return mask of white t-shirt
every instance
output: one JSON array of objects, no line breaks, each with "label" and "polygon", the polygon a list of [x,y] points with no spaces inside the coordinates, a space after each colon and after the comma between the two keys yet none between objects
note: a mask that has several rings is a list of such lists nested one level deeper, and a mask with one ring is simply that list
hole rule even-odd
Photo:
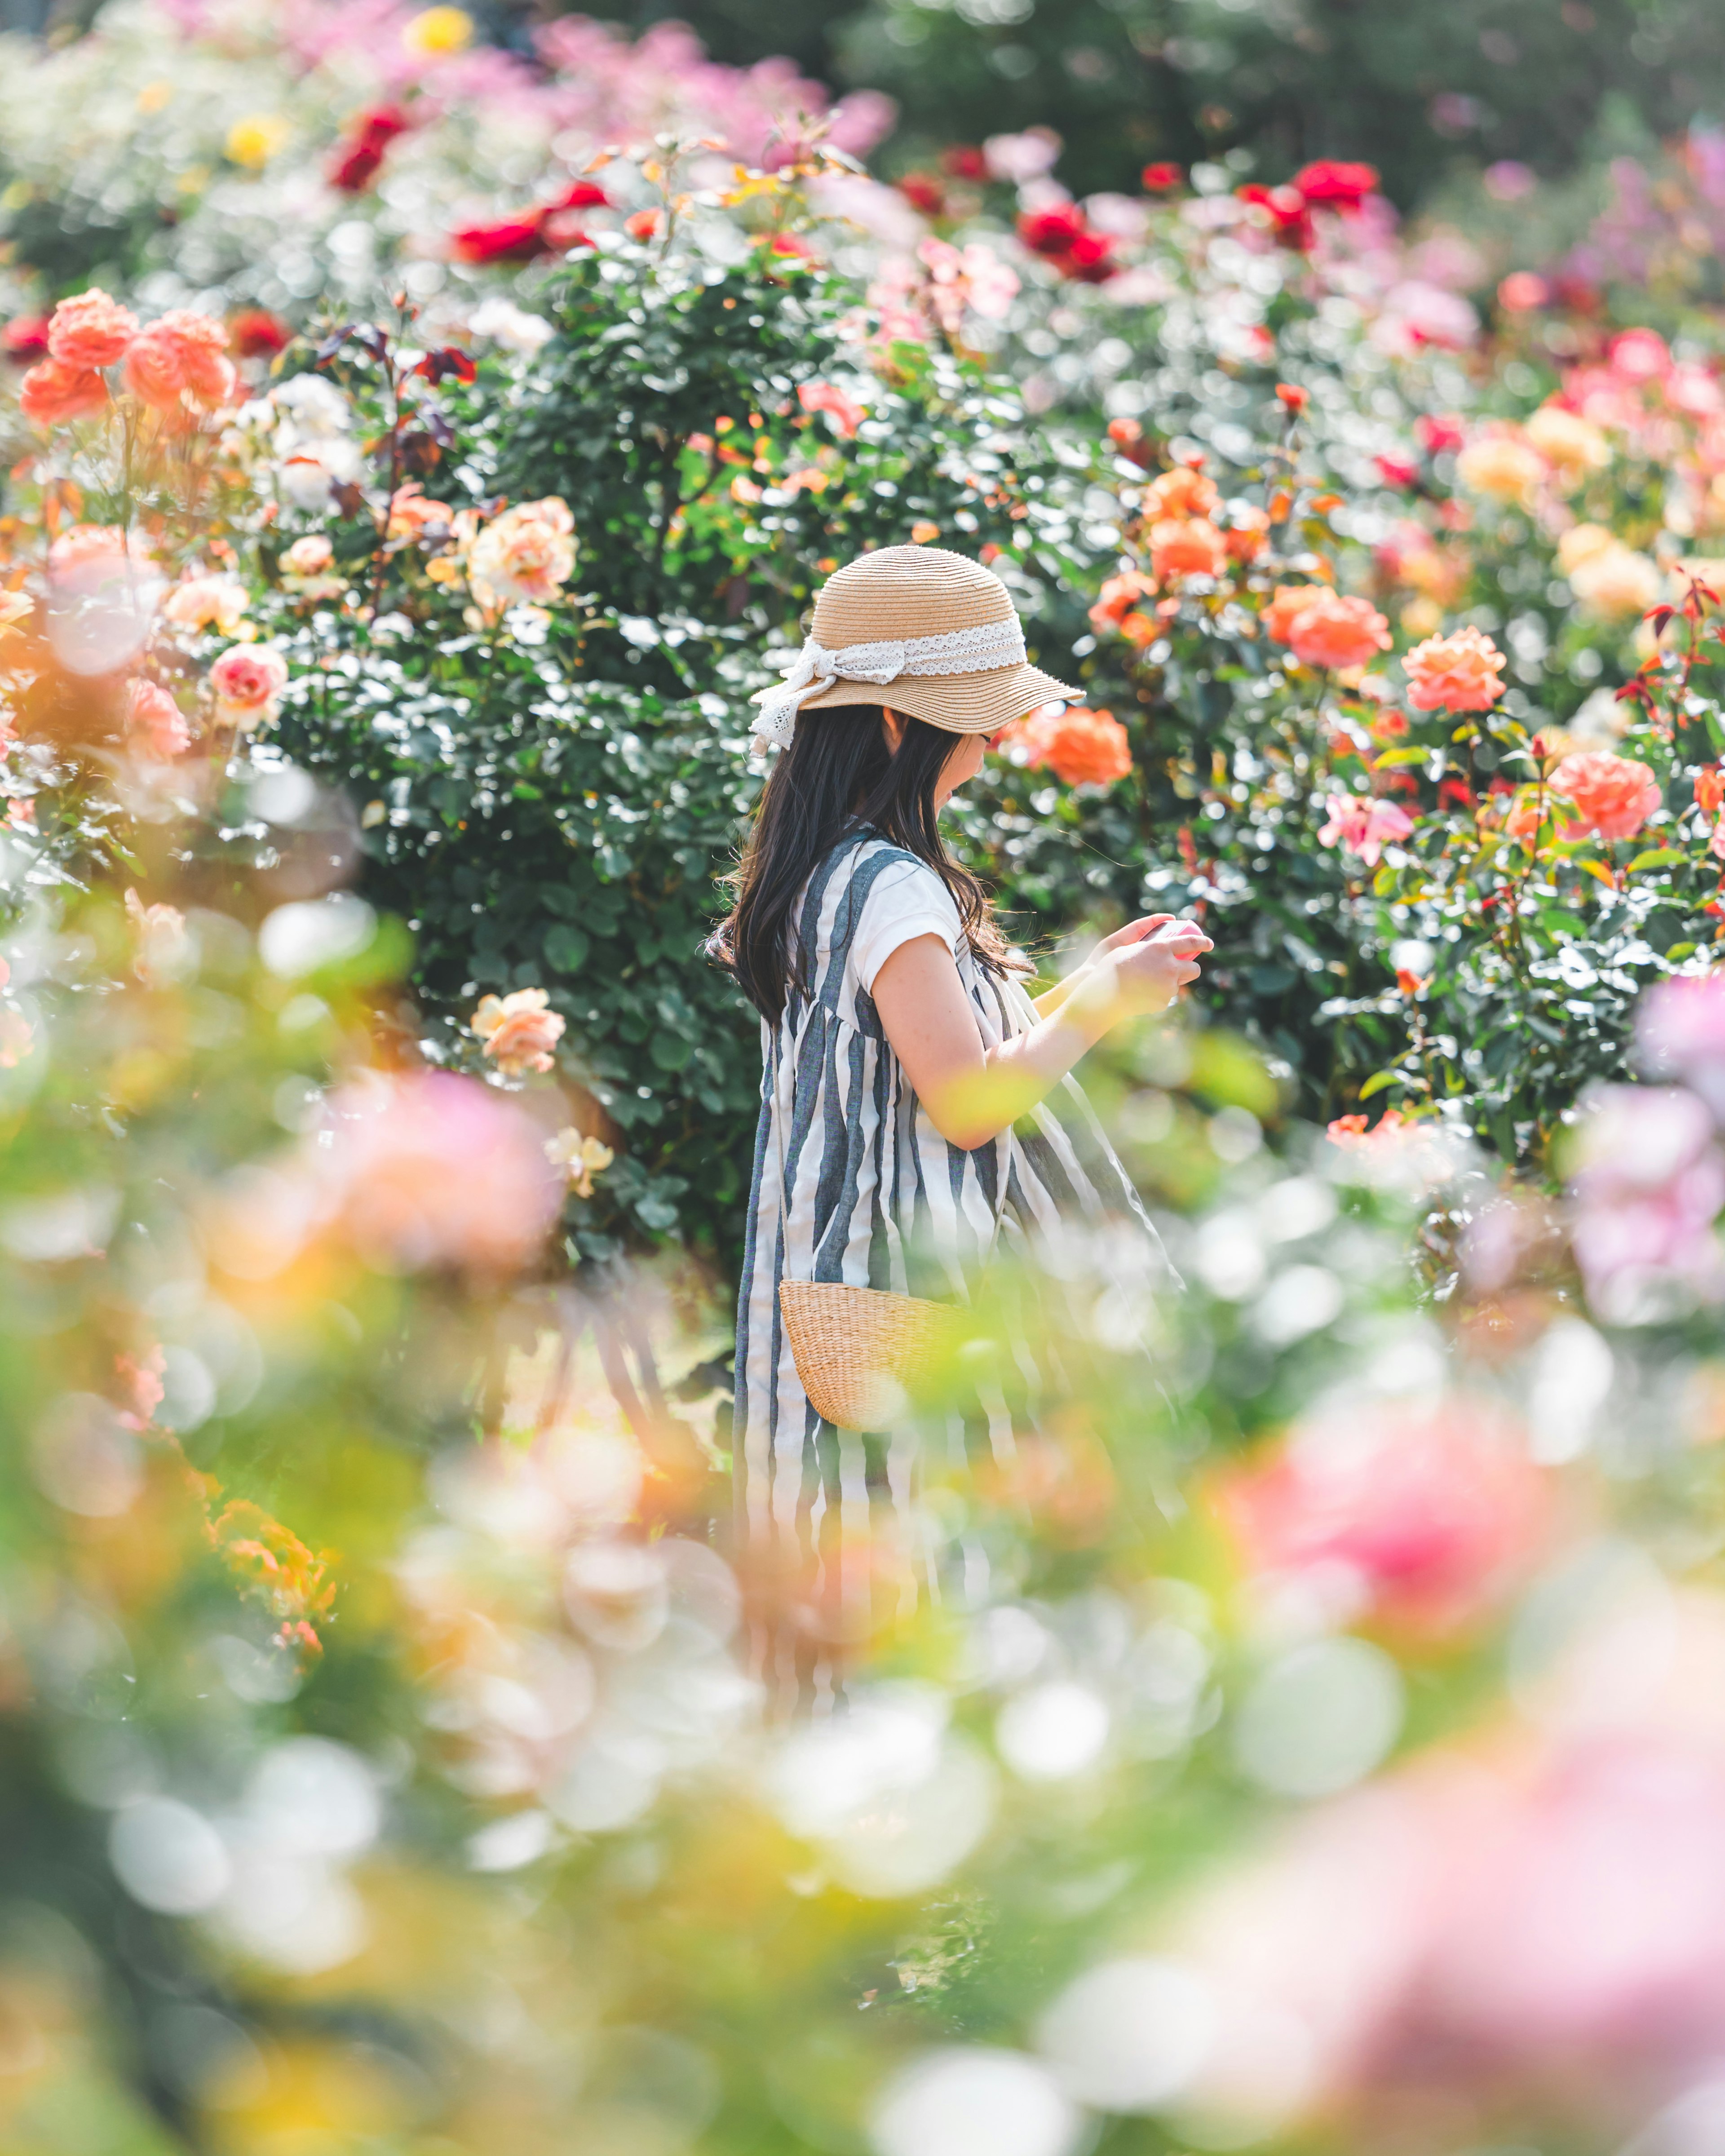
[{"label": "white t-shirt", "polygon": [[939,875],[925,863],[907,861],[883,871],[870,888],[852,944],[852,963],[864,990],[871,994],[877,975],[889,957],[906,942],[928,934],[938,936],[956,958],[964,933],[957,906]]}]

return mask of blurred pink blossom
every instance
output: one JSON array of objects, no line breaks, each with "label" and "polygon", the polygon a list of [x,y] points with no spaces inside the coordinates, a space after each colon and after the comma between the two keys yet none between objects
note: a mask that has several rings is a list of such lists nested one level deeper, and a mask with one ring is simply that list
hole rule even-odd
[{"label": "blurred pink blossom", "polygon": [[1369,866],[1378,861],[1384,844],[1408,836],[1414,828],[1412,818],[1399,806],[1387,800],[1335,793],[1324,798],[1327,820],[1318,834],[1320,843],[1327,845],[1341,844]]},{"label": "blurred pink blossom", "polygon": [[1569,1189],[1572,1243],[1590,1299],[1603,1317],[1627,1322],[1678,1286],[1712,1301],[1725,1296],[1725,1258],[1712,1226],[1725,1201],[1725,1159],[1715,1143],[1712,1116],[1697,1095],[1676,1087],[1604,1086],[1593,1091],[1577,1131],[1577,1163]]},{"label": "blurred pink blossom", "polygon": [[1635,1034],[1642,1063],[1652,1076],[1678,1079],[1706,1102],[1717,1122],[1725,1126],[1725,968],[1705,975],[1674,978],[1656,983],[1643,998],[1636,1013]]}]

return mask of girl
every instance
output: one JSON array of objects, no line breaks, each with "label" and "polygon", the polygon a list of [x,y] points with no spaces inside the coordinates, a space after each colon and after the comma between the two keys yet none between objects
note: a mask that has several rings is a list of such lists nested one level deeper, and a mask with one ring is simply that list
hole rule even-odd
[{"label": "girl", "polygon": [[[740,1301],[733,1449],[739,1526],[755,1564],[778,1554],[786,1574],[825,1576],[812,1607],[843,1600],[841,1522],[847,1499],[866,1525],[871,1501],[906,1504],[910,1448],[884,1437],[842,1437],[808,1402],[779,1322],[778,1288],[784,1276],[965,1300],[996,1245],[1024,1253],[1072,1224],[1121,1224],[1159,1260],[1154,1232],[1068,1070],[1121,1020],[1162,1009],[1195,977],[1209,941],[1192,923],[1153,916],[1117,931],[1072,977],[1032,1003],[978,881],[947,855],[937,823],[942,805],[980,767],[985,745],[1005,724],[1048,701],[1081,696],[1027,664],[1021,629],[1004,583],[980,564],[928,547],[896,547],[867,554],[833,575],[817,598],[810,638],[783,688],[764,693],[754,732],[780,750],[736,880],[736,904],[711,945],[762,1014],[765,1070]],[[981,1443],[1011,1439],[984,1426]]]}]

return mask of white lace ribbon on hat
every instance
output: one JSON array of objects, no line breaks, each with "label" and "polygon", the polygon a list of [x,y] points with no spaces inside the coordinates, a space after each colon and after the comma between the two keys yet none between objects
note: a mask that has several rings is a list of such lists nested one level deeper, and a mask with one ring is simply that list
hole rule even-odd
[{"label": "white lace ribbon on hat", "polygon": [[964,675],[1025,664],[1026,651],[1021,624],[1015,616],[946,634],[924,638],[868,643],[830,651],[812,639],[806,642],[783,685],[757,694],[762,708],[749,730],[765,744],[784,749],[790,746],[796,718],[805,700],[845,679],[883,687],[902,677]]}]

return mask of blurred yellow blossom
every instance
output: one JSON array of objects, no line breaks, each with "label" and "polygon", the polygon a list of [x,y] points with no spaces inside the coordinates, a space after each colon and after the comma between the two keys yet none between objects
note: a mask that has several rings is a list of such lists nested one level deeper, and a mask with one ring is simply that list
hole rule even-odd
[{"label": "blurred yellow blossom", "polygon": [[402,43],[408,51],[424,58],[445,57],[462,51],[471,43],[474,28],[472,18],[464,10],[453,6],[434,6],[415,15],[402,29]]},{"label": "blurred yellow blossom", "polygon": [[1577,483],[1589,472],[1603,469],[1609,460],[1609,450],[1603,433],[1581,416],[1559,405],[1548,404],[1534,412],[1525,425],[1526,441],[1566,483]]},{"label": "blurred yellow blossom", "polygon": [[291,124],[279,115],[260,114],[249,116],[234,122],[228,131],[223,146],[229,161],[253,172],[260,170],[286,146],[294,132]]},{"label": "blurred yellow blossom", "polygon": [[1538,452],[1516,434],[1504,433],[1482,436],[1462,450],[1457,460],[1457,479],[1466,490],[1506,503],[1524,501],[1545,475],[1545,464]]}]

